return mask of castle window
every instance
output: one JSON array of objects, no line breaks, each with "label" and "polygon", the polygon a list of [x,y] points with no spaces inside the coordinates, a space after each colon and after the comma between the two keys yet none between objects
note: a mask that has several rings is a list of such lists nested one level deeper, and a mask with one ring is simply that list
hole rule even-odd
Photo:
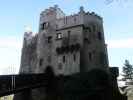
[{"label": "castle window", "polygon": [[92,54],[93,53],[89,52],[89,59],[91,62],[92,58]]},{"label": "castle window", "polygon": [[70,38],[71,32],[72,31],[68,31],[68,38]]},{"label": "castle window", "polygon": [[69,29],[68,33],[70,36],[71,31]]},{"label": "castle window", "polygon": [[76,61],[76,54],[74,54],[73,57],[74,61]]},{"label": "castle window", "polygon": [[42,24],[41,25],[41,30],[44,30],[45,23],[44,23]]},{"label": "castle window", "polygon": [[63,56],[63,63],[65,63],[65,56]]},{"label": "castle window", "polygon": [[45,22],[41,24],[41,29],[44,30],[47,26],[48,28],[48,22]]},{"label": "castle window", "polygon": [[52,41],[52,36],[49,36],[48,39],[48,41],[46,42],[51,43]]},{"label": "castle window", "polygon": [[98,39],[101,40],[102,40],[102,36],[101,32],[98,32]]},{"label": "castle window", "polygon": [[61,39],[62,37],[62,33],[57,33],[57,39]]},{"label": "castle window", "polygon": [[39,61],[39,66],[42,66],[43,65],[43,61],[42,57]]}]

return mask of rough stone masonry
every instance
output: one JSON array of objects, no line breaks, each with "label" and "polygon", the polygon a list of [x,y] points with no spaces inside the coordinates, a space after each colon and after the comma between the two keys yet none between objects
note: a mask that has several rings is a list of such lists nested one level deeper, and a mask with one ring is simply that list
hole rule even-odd
[{"label": "rough stone masonry", "polygon": [[70,75],[79,72],[85,72],[90,70],[94,68],[98,68],[104,70],[108,70],[108,61],[107,50],[104,38],[103,23],[103,22],[102,18],[93,12],[92,13],[88,12],[85,12],[83,7],[81,7],[79,12],[76,14],[68,16],[65,16],[65,15],[61,9],[56,5],[55,6],[45,10],[41,12],[40,16],[39,29],[39,33],[34,36],[33,37],[32,32],[25,32],[24,37],[22,53],[20,73],[44,73],[47,67],[51,67],[56,75],[62,74],[65,75]]},{"label": "rough stone masonry", "polygon": [[[88,72],[94,69],[96,69],[109,73],[108,57],[107,50],[107,46],[105,43],[104,34],[103,23],[103,19],[99,16],[93,12],[85,12],[83,7],[80,7],[80,9],[78,13],[73,15],[67,16],[64,13],[56,4],[54,7],[50,7],[41,12],[40,17],[39,26],[39,30],[38,34],[34,35],[30,32],[25,32],[24,35],[23,46],[22,50],[21,63],[20,70],[20,74],[31,73],[45,73],[48,68],[52,70],[55,76],[61,76],[59,75],[68,76],[78,73],[83,73]],[[36,100],[43,100],[47,98],[46,93],[46,88],[41,88],[39,89],[34,89],[27,93],[26,92],[22,93],[16,94],[14,100],[24,100],[25,96],[25,95],[29,95],[29,99]]]}]

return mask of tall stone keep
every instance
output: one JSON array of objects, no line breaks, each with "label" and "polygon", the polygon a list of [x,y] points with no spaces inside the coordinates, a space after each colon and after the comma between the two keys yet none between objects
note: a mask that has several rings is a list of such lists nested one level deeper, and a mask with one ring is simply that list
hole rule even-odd
[{"label": "tall stone keep", "polygon": [[[73,15],[67,16],[66,16],[60,8],[56,5],[53,7],[51,7],[41,12],[40,17],[39,26],[39,30],[38,34],[34,35],[29,31],[24,33],[24,36],[22,52],[20,70],[20,74],[29,73],[46,73],[49,68],[53,71],[56,76],[61,75],[71,75],[77,73],[82,73],[90,71],[93,69],[99,69],[104,71],[109,72],[108,61],[107,48],[105,42],[104,35],[103,22],[102,18],[93,12],[85,12],[83,7],[80,7],[80,9],[78,13]],[[28,95],[27,92],[20,93],[15,95],[14,100],[23,100],[24,97],[25,99],[25,95],[27,95],[34,100],[45,100],[48,96],[46,92],[46,88],[41,88],[37,89],[32,89],[29,93]]]},{"label": "tall stone keep", "polygon": [[56,5],[53,7],[51,7],[41,12],[40,16],[39,29],[39,33],[34,36],[33,37],[32,32],[25,32],[23,45],[21,61],[20,73],[45,73],[46,68],[50,67],[54,72],[56,76],[57,75],[63,74],[64,75],[69,75],[80,72],[85,72],[90,70],[96,68],[107,71],[108,69],[108,61],[107,48],[105,42],[104,35],[103,22],[102,18],[93,12],[85,12],[83,7],[80,7],[80,11],[76,14],[68,16],[66,16],[60,8]]}]

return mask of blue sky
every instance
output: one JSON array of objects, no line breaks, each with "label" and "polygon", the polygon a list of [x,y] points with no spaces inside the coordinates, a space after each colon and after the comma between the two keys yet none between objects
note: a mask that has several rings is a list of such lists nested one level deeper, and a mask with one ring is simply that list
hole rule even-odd
[{"label": "blue sky", "polygon": [[25,26],[31,26],[34,33],[38,32],[39,15],[41,11],[47,8],[56,4],[58,4],[61,9],[68,15],[73,14],[78,12],[80,6],[84,6],[85,11],[93,11],[103,17],[104,25],[104,30],[106,41],[108,45],[108,50],[109,62],[110,66],[115,66],[122,67],[125,59],[128,59],[133,65],[133,21],[133,12],[132,14],[133,8],[133,1],[131,0],[113,0],[113,2],[109,4],[103,0],[1,0],[0,5],[0,74],[4,74],[18,71],[20,64],[21,50],[22,46],[23,34],[25,30]]}]

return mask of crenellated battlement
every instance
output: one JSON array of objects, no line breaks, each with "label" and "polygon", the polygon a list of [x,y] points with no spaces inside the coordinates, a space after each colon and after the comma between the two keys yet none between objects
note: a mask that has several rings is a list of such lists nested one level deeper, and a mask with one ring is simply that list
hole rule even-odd
[{"label": "crenellated battlement", "polygon": [[96,17],[102,20],[102,19],[103,18],[94,12],[90,12],[92,13],[88,12],[86,14]]},{"label": "crenellated battlement", "polygon": [[63,28],[70,27],[78,25],[86,25],[88,23],[92,22],[97,23],[101,23],[102,21],[102,17],[101,17],[94,12],[89,13],[91,12],[86,12],[82,9],[84,8],[80,9],[80,11],[76,14],[72,14],[72,15],[61,17],[63,18],[56,19],[56,24],[57,28],[56,26],[57,30]]},{"label": "crenellated battlement", "polygon": [[54,5],[54,7],[50,7],[41,12],[40,16],[41,15],[43,15],[49,12],[59,10],[62,12],[60,13],[65,13],[57,6],[59,5]]},{"label": "crenellated battlement", "polygon": [[[63,28],[69,27],[77,25],[85,25],[91,21],[93,21],[97,23],[101,23],[102,19],[102,17],[101,17],[94,12],[85,12],[83,7],[80,7],[80,9],[78,13],[66,16],[64,12],[56,5],[54,7],[50,7],[47,9],[43,11],[42,12],[40,18],[40,27],[44,26],[42,25],[47,23],[51,23],[54,25],[52,25],[52,27],[56,26],[55,29],[58,29],[56,30]],[[53,24],[53,21],[56,23]]]},{"label": "crenellated battlement", "polygon": [[[101,19],[103,18],[94,12],[88,12],[90,11],[86,12],[85,12],[83,7],[81,5],[80,10],[77,14],[73,14],[66,16],[63,17],[69,17],[67,18],[77,16],[81,14],[81,13],[84,14],[94,16],[100,19]],[[60,8],[59,9],[64,13]],[[63,19],[62,17],[61,19]]]}]

